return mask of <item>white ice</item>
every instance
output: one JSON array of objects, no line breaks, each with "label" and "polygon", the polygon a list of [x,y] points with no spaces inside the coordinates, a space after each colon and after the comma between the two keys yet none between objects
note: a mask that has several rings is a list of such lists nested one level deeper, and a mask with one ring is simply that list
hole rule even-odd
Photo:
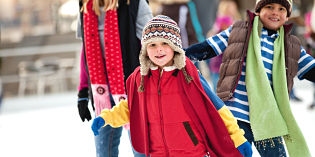
[{"label": "white ice", "polygon": [[[33,96],[21,98],[10,98],[4,99],[3,103],[0,109],[0,157],[87,157],[95,157],[95,151],[93,134],[90,128],[92,122],[81,122],[77,109],[77,99],[75,91],[67,93],[38,96]],[[311,111],[307,109],[313,98],[313,84],[306,81],[296,81],[295,85],[296,89],[296,94],[303,99],[302,103],[291,102],[291,106],[296,119],[303,133],[313,157],[315,154],[315,110]],[[132,153],[127,133],[124,129],[119,148],[120,152],[119,157],[132,157]],[[259,156],[257,152],[253,152],[255,157]]]}]

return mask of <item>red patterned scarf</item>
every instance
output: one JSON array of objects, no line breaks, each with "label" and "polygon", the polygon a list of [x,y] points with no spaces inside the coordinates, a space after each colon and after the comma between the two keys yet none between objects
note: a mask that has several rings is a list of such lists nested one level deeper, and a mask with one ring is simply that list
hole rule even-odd
[{"label": "red patterned scarf", "polygon": [[106,12],[105,20],[104,33],[105,57],[106,71],[104,65],[98,30],[98,17],[92,9],[93,1],[89,0],[87,4],[87,11],[84,15],[84,25],[85,47],[87,63],[88,68],[91,82],[92,86],[93,96],[94,101],[96,110],[96,115],[99,115],[104,108],[110,109],[111,105],[109,95],[110,91],[112,95],[116,104],[122,99],[126,99],[123,68],[121,51],[120,47],[120,39],[118,25],[117,10],[110,10]]}]

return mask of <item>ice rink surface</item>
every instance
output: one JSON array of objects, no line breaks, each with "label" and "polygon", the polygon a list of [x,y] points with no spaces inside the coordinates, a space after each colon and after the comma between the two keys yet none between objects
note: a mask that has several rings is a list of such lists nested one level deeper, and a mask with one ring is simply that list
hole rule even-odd
[{"label": "ice rink surface", "polygon": [[[78,114],[77,107],[77,97],[75,92],[48,95],[24,97],[25,98],[10,98],[4,99],[0,111],[0,157],[87,157],[95,157],[94,137],[90,127],[92,122],[82,122]],[[313,99],[314,88],[312,83],[305,81],[297,81],[295,83],[296,95],[303,99],[303,102],[291,102],[292,110],[309,146],[312,156],[315,156],[315,110],[308,110],[307,108]],[[127,131],[124,130],[121,140],[119,157],[133,157],[128,137]],[[254,152],[254,157],[258,157],[257,152]]]}]

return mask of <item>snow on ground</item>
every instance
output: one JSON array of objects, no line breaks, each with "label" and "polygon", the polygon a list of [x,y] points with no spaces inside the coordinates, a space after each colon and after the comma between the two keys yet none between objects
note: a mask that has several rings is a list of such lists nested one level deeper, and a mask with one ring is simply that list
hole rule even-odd
[{"label": "snow on ground", "polygon": [[[0,113],[0,157],[19,157],[23,156],[28,157],[91,157],[95,156],[95,152],[93,134],[90,128],[92,121],[82,123],[77,111],[76,102],[76,92],[63,93],[39,96],[33,96],[21,98],[10,98],[4,99]],[[315,156],[315,127],[314,123],[315,119],[315,110],[311,111],[307,109],[313,98],[313,85],[306,81],[296,81],[296,94],[303,99],[302,103],[292,102],[291,106],[294,114],[309,146],[312,156]],[[119,157],[132,157],[132,153],[127,133],[124,129],[121,140]],[[258,157],[256,151],[253,156]]]},{"label": "snow on ground", "polygon": [[[73,92],[69,93],[65,93],[49,95],[20,98],[9,98],[4,100],[0,113],[0,157],[19,157],[23,156],[28,157],[91,157],[95,156],[94,137],[92,130],[90,128],[92,122],[82,122],[78,114],[76,93]],[[120,157],[129,157],[132,153],[128,138],[128,134],[124,130],[120,147]]]}]

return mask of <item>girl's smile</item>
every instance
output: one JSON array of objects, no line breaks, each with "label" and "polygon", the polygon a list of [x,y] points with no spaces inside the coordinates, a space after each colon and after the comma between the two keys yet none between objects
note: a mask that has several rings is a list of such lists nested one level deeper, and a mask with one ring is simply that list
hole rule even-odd
[{"label": "girl's smile", "polygon": [[160,68],[162,68],[166,66],[170,66],[173,65],[173,61],[174,53],[173,49],[165,42],[153,41],[147,45],[147,54],[150,59],[154,64]]}]

